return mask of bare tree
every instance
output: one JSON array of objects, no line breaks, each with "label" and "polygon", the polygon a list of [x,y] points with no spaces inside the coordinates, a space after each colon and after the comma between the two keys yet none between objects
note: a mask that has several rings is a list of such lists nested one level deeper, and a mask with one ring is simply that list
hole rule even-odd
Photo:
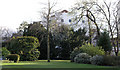
[{"label": "bare tree", "polygon": [[12,31],[8,28],[4,27],[0,27],[0,37],[11,37],[12,35]]},{"label": "bare tree", "polygon": [[[97,35],[99,38],[100,34],[100,29],[97,23],[96,16],[94,14],[95,11],[93,11],[94,7],[93,9],[93,4],[91,4],[95,2],[94,1],[90,2],[86,1],[82,1],[80,5],[79,4],[78,2],[77,5],[78,3],[77,7],[76,7],[72,10],[77,10],[82,12],[76,17],[75,18],[74,22],[75,21],[77,20],[76,24],[77,24],[81,21],[84,16],[89,19],[87,20],[89,21],[87,21],[89,29],[89,41],[91,44],[92,40],[92,31],[91,28],[92,30],[91,26],[92,24],[90,23],[93,23],[96,27],[97,31]],[[81,4],[82,4],[82,5],[81,6]]]},{"label": "bare tree", "polygon": [[[118,46],[116,50],[116,48],[115,39],[114,41],[115,29],[117,32],[117,36],[118,34],[118,28],[117,23],[116,21],[113,25],[113,18],[111,17],[113,17],[112,13],[113,11],[111,9],[112,6],[116,6],[114,4],[112,5],[111,1],[108,5],[106,1],[102,1],[104,2],[101,4],[97,3],[99,2],[94,1],[90,2],[84,1],[83,5],[78,6],[77,9],[78,10],[82,9],[83,10],[80,15],[78,22],[80,21],[83,16],[87,16],[87,18],[88,18],[92,21],[93,21],[96,26],[98,34],[99,35],[100,35],[99,30],[100,32],[100,27],[98,27],[98,23],[97,22],[99,21],[105,24],[106,22],[108,26],[108,30],[110,33],[111,41],[114,48],[114,50],[116,54],[116,56],[117,56],[119,49],[119,48]],[[84,13],[83,15],[84,11],[88,11],[89,13],[89,15],[84,15]],[[103,18],[98,18],[98,16],[101,16]],[[117,19],[116,17],[115,19]],[[116,27],[115,25],[116,23]],[[101,20],[103,21],[100,21]]]},{"label": "bare tree", "polygon": [[[119,45],[116,50],[116,44],[115,44],[114,35],[115,35],[115,32],[114,29],[116,29],[117,32],[117,37],[118,37],[118,24],[117,24],[117,21],[116,21],[117,17],[114,15],[115,18],[115,23],[113,24],[112,21],[111,21],[112,17],[113,16],[111,12],[113,11],[111,10],[111,2],[108,4],[104,1],[104,7],[107,7],[105,9],[99,5],[98,3],[94,3],[94,5],[96,5],[98,7],[100,13],[102,13],[103,16],[105,17],[106,20],[109,28],[110,36],[111,36],[111,41],[114,48],[114,51],[115,51],[116,57],[118,55],[118,52],[119,52]],[[107,11],[104,10],[106,9]],[[118,45],[118,42],[117,45]],[[115,25],[116,25],[116,26]],[[114,27],[115,26],[115,27]]]},{"label": "bare tree", "polygon": [[119,31],[118,22],[119,24],[118,15],[118,9],[116,7],[113,11],[114,21],[114,25],[116,25],[112,27],[114,27],[114,30],[113,31],[117,33],[116,42],[117,49],[116,52],[116,56],[118,56],[119,48]]},{"label": "bare tree", "polygon": [[51,4],[50,0],[48,0],[47,7],[43,9],[45,9],[46,10],[42,12],[43,17],[42,15],[43,21],[42,20],[43,25],[47,28],[47,59],[49,63],[50,61],[50,27],[51,23],[50,25],[51,21],[51,17],[54,13],[55,14],[56,11],[53,10],[54,6],[55,8],[56,2],[54,2]]}]

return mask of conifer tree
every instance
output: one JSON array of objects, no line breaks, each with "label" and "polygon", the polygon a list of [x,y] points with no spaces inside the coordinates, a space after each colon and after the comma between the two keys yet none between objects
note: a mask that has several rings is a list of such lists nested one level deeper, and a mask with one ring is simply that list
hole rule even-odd
[{"label": "conifer tree", "polygon": [[111,42],[110,41],[110,37],[108,33],[106,32],[108,31],[105,31],[102,33],[101,34],[98,41],[98,46],[102,46],[102,50],[103,48],[106,53],[108,52],[111,52],[112,48]]}]

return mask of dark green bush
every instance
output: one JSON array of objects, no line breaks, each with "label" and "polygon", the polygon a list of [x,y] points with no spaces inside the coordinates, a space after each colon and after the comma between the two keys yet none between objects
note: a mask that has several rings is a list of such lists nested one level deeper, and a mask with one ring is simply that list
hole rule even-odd
[{"label": "dark green bush", "polygon": [[33,61],[38,60],[38,59],[40,52],[39,53],[38,49],[36,49],[34,50],[29,53],[28,53],[21,55],[21,60],[24,61]]},{"label": "dark green bush", "polygon": [[103,65],[108,66],[120,66],[120,56],[103,56],[104,60],[103,61]]},{"label": "dark green bush", "polygon": [[7,55],[6,58],[11,61],[15,61],[13,62],[18,63],[20,58],[21,57],[17,54],[9,54],[11,55]]},{"label": "dark green bush", "polygon": [[91,56],[86,53],[80,53],[77,55],[76,56],[74,59],[75,62],[78,63],[90,64],[90,60]]},{"label": "dark green bush", "polygon": [[114,66],[115,65],[115,61],[114,56],[103,56],[103,65],[106,66]]},{"label": "dark green bush", "polygon": [[37,56],[41,54],[40,53],[37,49],[37,47],[41,46],[40,45],[38,39],[36,37],[28,36],[24,36],[22,37],[12,38],[8,46],[7,47],[9,51],[13,54],[18,54],[22,57],[19,59],[24,61],[26,60],[30,61],[29,60],[31,61],[32,60],[37,60],[39,56]]},{"label": "dark green bush", "polygon": [[2,56],[5,57],[11,53],[6,49],[8,48],[2,47]]}]

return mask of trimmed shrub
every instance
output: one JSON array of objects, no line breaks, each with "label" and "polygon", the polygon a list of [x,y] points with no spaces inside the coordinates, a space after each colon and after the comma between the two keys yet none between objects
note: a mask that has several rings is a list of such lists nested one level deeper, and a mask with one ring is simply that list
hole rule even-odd
[{"label": "trimmed shrub", "polygon": [[103,56],[104,60],[103,58],[103,65],[106,66],[114,66],[115,60],[114,61],[114,56]]},{"label": "trimmed shrub", "polygon": [[2,56],[5,57],[11,53],[4,47],[2,47]]},{"label": "trimmed shrub", "polygon": [[103,56],[99,56],[97,55],[90,58],[90,60],[91,64],[98,65],[102,65],[103,63]]},{"label": "trimmed shrub", "polygon": [[103,65],[106,66],[119,66],[120,64],[120,56],[103,56],[104,60],[103,58]]},{"label": "trimmed shrub", "polygon": [[74,59],[75,62],[77,63],[81,63],[90,64],[90,58],[91,56],[86,53],[80,53],[77,55],[76,56]]},{"label": "trimmed shrub", "polygon": [[120,56],[115,56],[113,57],[115,61],[114,66],[120,66]]},{"label": "trimmed shrub", "polygon": [[11,61],[15,61],[13,62],[18,63],[20,58],[21,57],[17,54],[11,54],[5,57],[7,58],[7,59]]},{"label": "trimmed shrub", "polygon": [[95,55],[97,56],[94,56],[91,58],[90,59],[91,64],[97,65],[110,66],[120,66],[120,56],[101,56]]},{"label": "trimmed shrub", "polygon": [[14,61],[4,60],[2,60],[2,63],[14,63]]},{"label": "trimmed shrub", "polygon": [[40,52],[36,49],[40,46],[39,41],[36,37],[28,36],[21,36],[23,37],[12,38],[8,46],[7,47],[9,51],[13,54],[19,54],[21,56],[20,60],[24,61],[28,60],[26,61],[37,60],[39,56],[37,55],[40,55]]}]

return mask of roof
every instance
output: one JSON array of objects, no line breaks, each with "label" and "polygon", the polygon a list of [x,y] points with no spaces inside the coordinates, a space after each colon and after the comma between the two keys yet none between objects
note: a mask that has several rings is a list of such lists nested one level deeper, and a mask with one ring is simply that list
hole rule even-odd
[{"label": "roof", "polygon": [[68,11],[67,10],[63,10],[62,12],[61,10],[61,13],[65,13],[63,12],[68,13]]}]

